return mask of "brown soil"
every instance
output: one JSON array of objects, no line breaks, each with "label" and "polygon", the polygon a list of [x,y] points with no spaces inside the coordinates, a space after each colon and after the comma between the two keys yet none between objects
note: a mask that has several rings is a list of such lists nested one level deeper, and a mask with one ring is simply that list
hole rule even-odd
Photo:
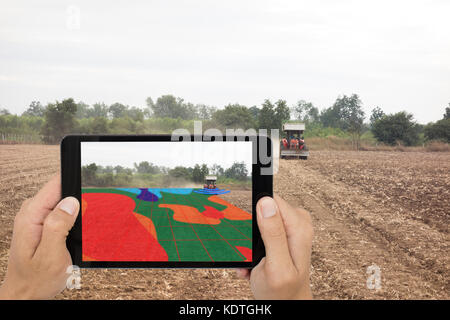
[{"label": "brown soil", "polygon": [[[311,212],[314,223],[315,235],[312,258],[312,284],[315,298],[324,299],[450,299],[449,269],[450,159],[450,153],[400,152],[336,152],[318,151],[312,152],[308,161],[286,160],[280,161],[280,169],[274,180],[274,190],[294,205],[302,206]],[[63,291],[57,298],[64,299],[251,299],[252,295],[247,281],[237,279],[233,270],[219,269],[177,269],[167,270],[99,269],[82,271],[82,290]],[[0,280],[5,274],[14,216],[24,199],[31,197],[59,168],[59,148],[55,146],[23,145],[0,145]],[[381,290],[376,291],[366,288],[367,266],[377,264],[381,269]],[[247,199],[251,191],[242,191],[227,195],[227,200],[250,211]]]}]

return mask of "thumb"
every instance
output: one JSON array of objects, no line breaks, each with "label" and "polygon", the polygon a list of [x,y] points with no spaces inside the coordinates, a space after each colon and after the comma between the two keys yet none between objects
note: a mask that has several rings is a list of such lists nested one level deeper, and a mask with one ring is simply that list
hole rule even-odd
[{"label": "thumb", "polygon": [[276,202],[271,197],[264,197],[258,201],[257,208],[257,215],[258,225],[264,244],[266,251],[266,260],[267,264],[283,267],[293,263],[289,251],[286,233],[283,221]]},{"label": "thumb", "polygon": [[50,212],[44,221],[41,241],[39,247],[43,250],[59,250],[61,247],[66,248],[66,239],[70,230],[73,226],[80,208],[79,201],[73,197],[67,197],[60,201],[57,205],[54,210]]}]

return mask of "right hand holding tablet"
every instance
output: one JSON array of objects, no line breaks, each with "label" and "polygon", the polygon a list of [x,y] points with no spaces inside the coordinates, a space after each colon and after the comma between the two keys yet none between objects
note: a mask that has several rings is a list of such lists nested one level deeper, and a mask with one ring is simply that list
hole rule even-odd
[{"label": "right hand holding tablet", "polygon": [[299,208],[294,208],[278,196],[273,198],[267,197],[260,199],[257,204],[257,221],[265,247],[266,256],[253,270],[243,269],[238,269],[238,275],[242,278],[250,279],[251,288],[255,299],[313,299],[310,287],[310,270],[313,233],[311,218],[308,212]]}]

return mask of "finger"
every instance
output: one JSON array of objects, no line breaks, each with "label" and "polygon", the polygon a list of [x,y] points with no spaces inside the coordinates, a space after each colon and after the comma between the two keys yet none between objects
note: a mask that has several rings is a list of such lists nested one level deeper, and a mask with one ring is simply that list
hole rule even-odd
[{"label": "finger", "polygon": [[310,255],[313,232],[310,214],[306,210],[299,208],[295,208],[276,194],[274,197],[280,212],[285,227],[290,254],[296,267],[303,266],[305,259]]},{"label": "finger", "polygon": [[54,209],[57,204],[61,199],[61,179],[59,173],[51,178],[44,186],[31,200],[28,205],[33,210],[26,210],[24,214],[29,218],[31,223],[38,224],[42,224],[47,215]]},{"label": "finger", "polygon": [[61,194],[60,176],[56,175],[48,182],[44,186],[33,198],[27,200],[23,203],[20,211],[16,216],[15,220],[12,245],[17,248],[17,254],[30,259],[34,254],[42,236],[42,228],[45,217],[51,212],[58,202]]},{"label": "finger", "polygon": [[49,213],[44,222],[41,241],[36,252],[63,252],[60,250],[66,250],[66,238],[75,221],[79,211],[80,206],[78,200],[73,197],[67,197],[60,201],[54,210]]},{"label": "finger", "polygon": [[264,197],[257,202],[257,216],[258,226],[265,246],[266,254],[266,262],[268,265],[275,266],[279,269],[292,265],[292,260],[289,252],[286,233],[280,213],[276,203],[271,197]]}]

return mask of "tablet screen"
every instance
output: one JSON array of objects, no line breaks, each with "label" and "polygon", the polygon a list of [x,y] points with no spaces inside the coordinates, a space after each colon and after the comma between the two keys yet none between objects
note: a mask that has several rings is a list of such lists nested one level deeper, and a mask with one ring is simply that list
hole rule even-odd
[{"label": "tablet screen", "polygon": [[163,141],[95,142],[81,142],[81,193],[82,261],[89,261],[231,262],[252,262],[252,141],[222,142],[167,142]]}]

